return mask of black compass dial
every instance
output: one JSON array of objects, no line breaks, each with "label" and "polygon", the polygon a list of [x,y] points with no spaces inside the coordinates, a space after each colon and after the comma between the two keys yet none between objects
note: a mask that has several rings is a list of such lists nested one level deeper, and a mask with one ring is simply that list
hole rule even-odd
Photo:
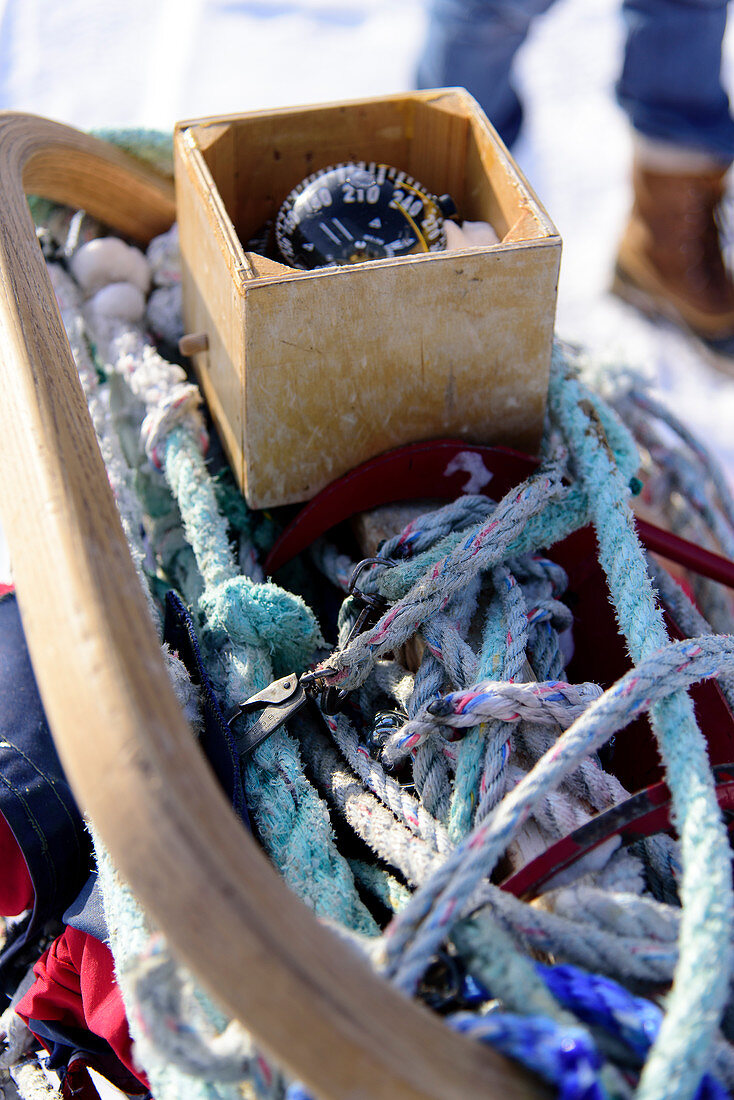
[{"label": "black compass dial", "polygon": [[329,266],[338,266],[446,249],[445,219],[456,212],[449,196],[436,197],[404,172],[383,164],[359,162],[340,164],[313,174],[299,184],[288,196],[279,211],[275,225],[276,243],[285,262],[291,266],[307,270]]}]

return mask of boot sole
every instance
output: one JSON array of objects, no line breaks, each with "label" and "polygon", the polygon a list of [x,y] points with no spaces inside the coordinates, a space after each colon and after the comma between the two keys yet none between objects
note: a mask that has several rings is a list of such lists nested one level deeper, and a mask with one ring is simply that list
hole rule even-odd
[{"label": "boot sole", "polygon": [[634,283],[619,266],[616,265],[610,289],[611,293],[634,308],[656,324],[667,323],[683,334],[704,359],[716,369],[734,378],[734,336],[718,340],[704,337],[690,326],[676,309],[668,302],[661,301]]}]

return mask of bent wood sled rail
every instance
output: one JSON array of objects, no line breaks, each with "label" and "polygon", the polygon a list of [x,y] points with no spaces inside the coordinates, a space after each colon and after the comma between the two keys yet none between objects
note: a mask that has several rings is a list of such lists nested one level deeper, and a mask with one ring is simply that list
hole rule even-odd
[{"label": "bent wood sled rail", "polygon": [[408,1002],[317,921],[285,885],[235,817],[195,743],[170,686],[157,639],[128,550],[24,194],[33,193],[84,208],[118,230],[143,242],[169,227],[175,216],[172,185],[102,142],[50,121],[16,113],[0,113],[0,375],[2,379],[0,508],[30,652],[51,729],[80,804],[90,816],[122,874],[176,951],[221,1003],[251,1031],[264,1050],[325,1100],[353,1098],[376,1100],[464,1100],[481,1097],[518,1098],[545,1094],[541,1087],[499,1055],[455,1033],[417,1003]]}]

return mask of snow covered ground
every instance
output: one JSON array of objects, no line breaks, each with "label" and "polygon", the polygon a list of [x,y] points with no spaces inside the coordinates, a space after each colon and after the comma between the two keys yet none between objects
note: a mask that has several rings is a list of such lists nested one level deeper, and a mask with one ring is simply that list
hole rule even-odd
[{"label": "snow covered ground", "polygon": [[[105,0],[104,5],[75,0],[0,0],[0,107],[36,112],[82,127],[140,125],[168,129],[180,118],[394,92],[410,88],[425,26],[424,0],[157,0]],[[605,357],[647,365],[669,402],[718,453],[734,482],[734,379],[710,367],[679,334],[652,326],[606,293],[615,249],[627,210],[630,148],[626,119],[613,101],[613,84],[619,68],[623,39],[618,0],[559,0],[537,23],[517,62],[527,109],[527,127],[514,154],[564,237],[557,324],[560,335],[581,342]],[[734,89],[734,28],[725,43],[725,75]]]}]

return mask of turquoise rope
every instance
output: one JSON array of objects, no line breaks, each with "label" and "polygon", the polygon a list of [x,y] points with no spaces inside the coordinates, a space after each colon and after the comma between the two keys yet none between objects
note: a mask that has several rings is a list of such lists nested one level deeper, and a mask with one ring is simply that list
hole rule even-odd
[{"label": "turquoise rope", "polygon": [[[499,748],[495,743],[499,737],[505,742],[511,733],[512,727],[503,722],[490,722],[483,726],[472,728],[458,746],[457,768],[448,824],[449,837],[457,844],[469,831],[479,802],[483,766],[489,745]],[[508,572],[503,566],[492,571],[498,593],[492,602],[487,616],[476,678],[476,683],[486,679],[511,680],[517,676],[524,661],[524,647],[521,629],[511,630],[510,622],[513,617],[513,601],[505,585]]]},{"label": "turquoise rope", "polygon": [[[301,671],[322,639],[314,615],[301,599],[271,583],[258,584],[237,573],[229,541],[227,525],[218,508],[215,490],[196,437],[185,426],[174,428],[165,440],[163,464],[206,586],[198,607],[207,622],[205,640],[220,670],[227,706],[232,706],[273,682],[274,672]],[[264,847],[288,884],[317,914],[368,935],[377,935],[377,925],[359,898],[349,864],[337,850],[326,807],[306,777],[296,741],[282,728],[256,749],[247,759],[243,769],[247,804]]]},{"label": "turquoise rope", "polygon": [[[92,830],[97,868],[102,892],[105,917],[109,936],[109,945],[114,958],[116,980],[122,992],[132,1039],[136,1041],[144,1039],[142,1026],[135,1010],[136,998],[128,978],[128,971],[148,948],[152,931],[145,913],[130,889],[116,871],[107,851],[96,832]],[[196,1078],[184,1073],[148,1046],[144,1068],[156,1100],[180,1100],[184,1096],[189,1100],[240,1100],[242,1094],[239,1086]],[[215,1030],[223,1031],[229,1020],[202,992],[203,1003],[210,1027]],[[264,1095],[263,1091],[256,1090],[256,1095]]]},{"label": "turquoise rope", "polygon": [[[529,517],[521,534],[502,553],[503,560],[548,549],[588,523],[588,502],[585,494],[576,484],[569,488],[562,501],[551,501],[540,515]],[[434,546],[407,562],[385,571],[378,579],[377,586],[379,593],[391,602],[401,599],[431,570],[467,539],[467,531],[462,531],[447,536]]]},{"label": "turquoise rope", "polygon": [[[521,533],[508,547],[503,556],[504,560],[549,549],[588,522],[590,518],[589,503],[585,486],[574,480],[561,499],[551,498],[542,511],[527,518]],[[467,528],[449,534],[434,545],[405,562],[400,562],[394,567],[384,571],[377,580],[377,591],[390,602],[401,599],[441,561],[449,556],[459,545],[467,540]],[[591,403],[606,435],[606,440],[621,478],[626,484],[635,477],[639,464],[637,448],[631,435],[618,419],[611,409],[592,394],[585,392],[585,398]],[[553,434],[546,432],[545,451],[546,459],[552,452]],[[475,530],[480,530],[481,523],[475,526]]]},{"label": "turquoise rope", "polygon": [[[259,584],[237,575],[228,541],[228,529],[216,506],[196,440],[183,429],[175,429],[165,447],[165,468],[180,491],[179,502],[206,586],[199,608],[206,620],[206,642],[218,652],[217,666],[229,703],[269,683],[274,673],[303,668],[320,638],[314,618],[302,602],[273,585]],[[714,985],[701,944],[695,945],[695,931],[719,918],[719,934],[728,944],[731,889],[727,873],[718,913],[712,909],[712,891],[721,890],[722,830],[716,828],[716,806],[711,816],[711,788],[705,756],[687,699],[679,694],[656,705],[656,724],[675,797],[675,808],[684,843],[683,921],[680,964],[669,1012],[644,1077],[640,1096],[690,1096],[685,1081],[674,1094],[669,1087],[684,1066],[697,1078],[701,1074],[690,1054],[695,1047],[699,1064],[706,1056],[706,1033],[722,983],[705,1004],[702,984]],[[557,373],[565,358],[556,352],[553,379],[562,411],[553,410],[566,431],[582,482],[529,521],[521,537],[506,553],[548,547],[591,517],[596,525],[612,594],[635,661],[641,660],[667,639],[651,588],[639,585],[641,553],[628,518],[624,520],[620,507],[626,508],[629,456],[635,453],[625,429],[597,401],[579,387],[569,401],[573,380]],[[305,778],[296,744],[284,731],[271,739],[263,756],[259,750],[245,766],[249,798],[268,850],[294,888],[325,871],[314,895],[337,895],[334,906],[322,912],[363,932],[373,930],[360,903],[343,918],[344,897],[357,898],[345,861],[324,854],[313,827],[325,810]],[[704,870],[715,882],[703,896],[695,864],[701,852]],[[691,1002],[692,973],[697,949],[702,975]],[[289,817],[288,799],[305,808],[302,820]],[[638,603],[652,615],[641,630]],[[717,959],[711,928],[704,947]],[[206,1097],[225,1095],[215,1087],[203,1086]],[[385,583],[405,583],[400,568]],[[665,1040],[676,1052],[678,1061],[663,1053]],[[686,929],[690,939],[688,958],[683,950]],[[690,904],[692,897],[704,907],[697,913]]]},{"label": "turquoise rope", "polygon": [[[732,929],[731,853],[718,807],[704,739],[697,727],[691,701],[685,693],[679,692],[655,705],[651,714],[673,800],[673,817],[680,836],[683,865],[680,893],[683,907],[679,945],[679,961],[664,1020],[643,1072],[638,1093],[639,1100],[692,1097],[709,1060],[710,1046],[729,992],[728,946]],[[598,416],[598,406],[575,377],[563,352],[555,349],[549,395],[550,409],[563,428],[588,493],[590,510],[599,542],[599,554],[619,621],[633,660],[637,663],[669,643],[663,617],[656,602],[628,504],[629,488],[608,450],[606,428]]]},{"label": "turquoise rope", "polygon": [[90,132],[99,138],[117,146],[125,152],[150,166],[162,174],[168,176],[173,176],[173,135],[168,131],[161,131],[145,128],[100,128]]}]

